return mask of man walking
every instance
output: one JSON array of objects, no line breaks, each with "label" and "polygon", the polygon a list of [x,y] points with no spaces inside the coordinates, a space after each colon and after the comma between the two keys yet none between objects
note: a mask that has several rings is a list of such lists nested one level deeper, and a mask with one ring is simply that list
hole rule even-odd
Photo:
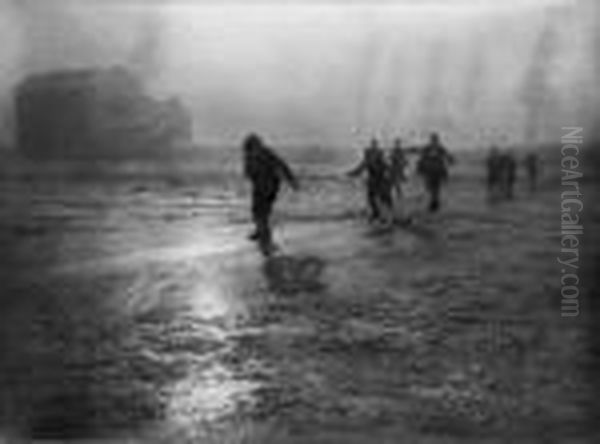
[{"label": "man walking", "polygon": [[270,217],[280,189],[282,180],[286,180],[295,191],[299,188],[297,179],[287,164],[272,150],[266,146],[258,135],[251,134],[243,141],[243,151],[244,173],[246,177],[252,183],[252,204],[251,209],[255,230],[249,237],[252,240],[258,241],[262,252],[269,255],[274,248],[270,223]]},{"label": "man walking", "polygon": [[539,165],[540,161],[537,153],[531,152],[526,155],[526,156],[523,162],[528,177],[529,185],[530,192],[535,192],[537,188],[538,177],[539,171]]},{"label": "man walking", "polygon": [[453,158],[441,143],[437,133],[431,133],[429,144],[424,147],[417,165],[417,171],[424,179],[426,188],[430,196],[430,202],[428,207],[430,212],[435,212],[439,211],[440,205],[440,194],[442,185],[448,180],[448,166],[454,162]]},{"label": "man walking", "polygon": [[383,153],[376,139],[372,139],[370,146],[364,150],[363,158],[358,166],[348,173],[351,178],[366,173],[367,202],[369,209],[369,220],[374,221],[385,222],[385,213],[389,216],[392,210],[391,183],[390,172]]},{"label": "man walking", "polygon": [[403,184],[406,180],[406,168],[408,164],[404,151],[402,147],[402,143],[400,139],[395,139],[390,155],[390,168],[392,184],[397,200],[399,200],[402,196],[402,188]]}]

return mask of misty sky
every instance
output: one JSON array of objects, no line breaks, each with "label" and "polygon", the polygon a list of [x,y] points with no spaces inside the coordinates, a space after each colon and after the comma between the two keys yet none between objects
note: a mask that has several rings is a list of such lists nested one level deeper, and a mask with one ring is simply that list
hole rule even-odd
[{"label": "misty sky", "polygon": [[274,143],[361,144],[374,134],[387,142],[398,134],[410,143],[434,128],[443,132],[451,144],[464,146],[499,141],[504,143],[555,138],[554,130],[566,125],[583,125],[597,103],[594,83],[597,64],[593,41],[597,34],[592,1],[528,0],[385,1],[221,2],[182,0],[160,1],[0,0],[0,33],[4,51],[1,61],[0,98],[9,111],[10,88],[28,73],[65,68],[125,64],[143,75],[148,87],[158,96],[177,94],[193,110],[196,138],[201,142],[234,144],[249,130],[259,131]]}]

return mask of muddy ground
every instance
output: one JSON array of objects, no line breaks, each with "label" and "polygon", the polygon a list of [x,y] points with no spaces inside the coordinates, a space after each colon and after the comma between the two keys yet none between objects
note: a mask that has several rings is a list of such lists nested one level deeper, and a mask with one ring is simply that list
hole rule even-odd
[{"label": "muddy ground", "polygon": [[538,192],[530,195],[521,184],[515,201],[489,203],[481,187],[482,175],[470,173],[469,160],[458,163],[439,216],[418,218],[414,226],[384,231],[369,229],[361,213],[364,198],[359,184],[340,178],[332,165],[328,174],[303,168],[303,190],[297,194],[285,191],[274,220],[282,254],[270,260],[263,259],[246,237],[249,230],[247,191],[235,174],[186,176],[132,173],[95,175],[66,173],[60,166],[4,168],[2,175],[0,237],[3,254],[0,367],[1,420],[5,439],[91,442],[314,443],[582,443],[595,442],[585,424],[591,389],[582,369],[586,360],[585,313],[575,319],[560,317],[560,264],[555,260],[560,249],[559,181],[548,173]]}]

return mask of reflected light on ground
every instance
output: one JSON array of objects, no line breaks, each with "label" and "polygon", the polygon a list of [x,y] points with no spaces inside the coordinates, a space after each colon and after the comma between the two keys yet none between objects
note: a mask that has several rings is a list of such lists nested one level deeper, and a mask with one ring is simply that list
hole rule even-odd
[{"label": "reflected light on ground", "polygon": [[233,372],[219,364],[214,364],[208,369],[191,369],[188,378],[178,382],[173,387],[167,411],[168,419],[176,429],[194,430],[199,434],[212,430],[220,421],[241,411],[244,407],[251,408],[254,402],[252,392],[258,388],[258,383],[236,378]]},{"label": "reflected light on ground", "polygon": [[236,308],[225,284],[220,282],[216,273],[210,273],[207,277],[197,284],[191,292],[192,295],[189,302],[191,311],[194,316],[205,321],[222,319],[230,317],[235,314]]}]

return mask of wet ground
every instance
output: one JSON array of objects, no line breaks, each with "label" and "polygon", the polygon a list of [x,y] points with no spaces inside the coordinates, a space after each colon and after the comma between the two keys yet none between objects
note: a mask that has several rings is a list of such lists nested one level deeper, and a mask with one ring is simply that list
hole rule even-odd
[{"label": "wet ground", "polygon": [[369,229],[358,210],[364,202],[359,185],[329,176],[304,180],[301,194],[285,193],[275,218],[282,254],[265,261],[248,240],[247,196],[237,180],[177,182],[139,177],[126,180],[64,179],[34,173],[3,178],[1,244],[4,251],[0,375],[2,425],[6,436],[57,441],[252,443],[447,443],[462,442],[585,443],[584,423],[588,387],[580,367],[585,355],[584,318],[560,318],[558,191],[550,178],[534,196],[520,189],[516,201],[487,204],[479,179],[456,173],[440,216],[418,218],[415,225],[386,231]]}]

